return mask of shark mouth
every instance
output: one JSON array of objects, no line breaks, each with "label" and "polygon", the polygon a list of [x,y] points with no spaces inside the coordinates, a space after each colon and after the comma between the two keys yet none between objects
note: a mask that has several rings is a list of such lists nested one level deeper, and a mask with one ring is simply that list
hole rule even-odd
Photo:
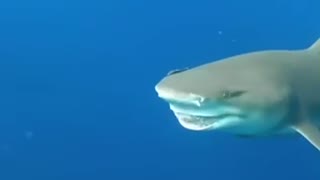
[{"label": "shark mouth", "polygon": [[216,129],[220,128],[231,122],[230,120],[239,119],[245,119],[245,115],[242,114],[226,113],[218,115],[207,116],[193,115],[188,114],[174,111],[174,113],[180,124],[185,128],[190,130],[199,131],[209,130]]},{"label": "shark mouth", "polygon": [[212,129],[213,128],[215,123],[220,119],[223,118],[224,115],[220,116],[211,116],[213,117],[207,116],[198,116],[190,115],[176,112],[174,113],[179,122],[184,128],[192,130],[196,130],[196,131]]},{"label": "shark mouth", "polygon": [[239,108],[228,106],[211,106],[208,104],[200,108],[196,106],[192,106],[184,104],[175,103],[170,103],[170,109],[171,109],[181,125],[185,128],[191,130],[199,131],[216,129],[224,127],[234,120],[244,119],[245,115]]}]

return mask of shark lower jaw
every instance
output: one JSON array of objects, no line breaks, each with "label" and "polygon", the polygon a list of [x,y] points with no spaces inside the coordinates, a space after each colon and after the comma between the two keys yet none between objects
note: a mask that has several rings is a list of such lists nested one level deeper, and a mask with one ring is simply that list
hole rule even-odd
[{"label": "shark lower jaw", "polygon": [[245,117],[243,112],[239,108],[221,104],[222,105],[217,105],[216,103],[212,103],[204,104],[200,107],[192,104],[187,104],[181,103],[177,102],[169,102],[170,109],[171,109],[181,125],[185,128],[190,130],[199,131],[211,130],[222,129],[226,127],[235,125],[242,121]]},{"label": "shark lower jaw", "polygon": [[173,112],[181,126],[189,130],[198,131],[210,131],[217,130],[227,132],[233,134],[251,135],[268,133],[278,127],[279,115],[275,114],[269,116],[265,116],[265,113],[257,112],[240,111],[235,113],[232,108],[219,109],[215,111],[213,109],[210,115],[208,110],[201,111],[200,109],[194,110],[189,109],[185,111],[180,110],[176,110],[172,109]]},{"label": "shark lower jaw", "polygon": [[175,115],[181,125],[185,128],[190,130],[199,131],[209,130],[214,128],[214,124],[218,121],[215,117],[209,117],[197,116],[185,114],[174,112]]},{"label": "shark lower jaw", "polygon": [[211,130],[222,129],[227,127],[231,125],[234,125],[239,122],[243,119],[241,115],[231,114],[224,114],[208,116],[201,116],[178,112],[174,112],[174,113],[180,124],[182,126],[187,129],[197,131],[202,131]]}]

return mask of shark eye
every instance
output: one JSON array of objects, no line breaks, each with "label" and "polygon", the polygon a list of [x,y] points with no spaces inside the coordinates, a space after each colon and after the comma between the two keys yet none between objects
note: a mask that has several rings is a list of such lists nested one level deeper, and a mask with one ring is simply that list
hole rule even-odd
[{"label": "shark eye", "polygon": [[167,73],[167,76],[171,75],[182,72],[189,69],[190,68],[184,68],[182,69],[178,69],[172,70]]},{"label": "shark eye", "polygon": [[226,90],[222,92],[221,96],[223,99],[227,99],[240,96],[241,95],[246,92],[244,91],[230,91]]},{"label": "shark eye", "polygon": [[223,99],[228,98],[231,96],[231,92],[229,91],[223,91],[222,94],[222,98],[225,98]]}]

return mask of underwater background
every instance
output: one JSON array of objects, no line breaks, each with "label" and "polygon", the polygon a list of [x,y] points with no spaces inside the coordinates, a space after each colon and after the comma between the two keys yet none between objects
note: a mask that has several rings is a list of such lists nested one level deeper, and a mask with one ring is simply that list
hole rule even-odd
[{"label": "underwater background", "polygon": [[307,48],[320,37],[320,2],[315,0],[270,0],[266,1],[210,0],[189,1],[171,0],[154,1],[146,0],[93,0],[89,1],[77,0],[29,0],[0,1],[0,180],[103,180],[134,179],[161,180],[165,179],[204,180],[268,180],[272,179],[315,180],[320,179],[320,153],[301,136],[260,139],[241,138],[222,133],[189,131],[180,126],[165,102],[158,98],[153,87],[170,70],[178,68],[191,67],[236,54],[263,49],[296,49]]}]

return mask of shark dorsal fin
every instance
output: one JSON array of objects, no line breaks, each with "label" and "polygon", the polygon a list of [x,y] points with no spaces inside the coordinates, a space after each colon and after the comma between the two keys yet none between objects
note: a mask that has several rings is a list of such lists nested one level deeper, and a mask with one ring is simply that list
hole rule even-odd
[{"label": "shark dorsal fin", "polygon": [[320,38],[316,40],[308,49],[309,50],[314,52],[320,55]]}]

